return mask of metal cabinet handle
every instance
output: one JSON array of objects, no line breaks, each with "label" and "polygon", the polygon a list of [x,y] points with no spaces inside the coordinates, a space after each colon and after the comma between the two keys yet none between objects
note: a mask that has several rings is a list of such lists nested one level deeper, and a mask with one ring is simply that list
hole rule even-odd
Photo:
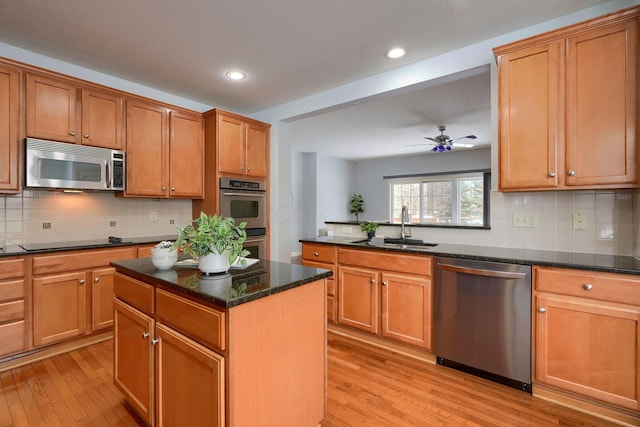
[{"label": "metal cabinet handle", "polygon": [[544,307],[539,307],[538,310],[539,313],[544,313],[546,312],[546,308]]},{"label": "metal cabinet handle", "polygon": [[383,286],[387,286],[388,284],[388,282],[386,281],[382,281]]},{"label": "metal cabinet handle", "polygon": [[147,332],[143,332],[142,334],[142,338],[145,339],[149,337],[151,335]]},{"label": "metal cabinet handle", "polygon": [[589,283],[585,283],[584,285],[583,283],[583,289],[587,291],[591,291],[593,289],[593,285]]},{"label": "metal cabinet handle", "polygon": [[377,283],[376,282],[376,280],[374,279],[370,279],[370,283],[373,284]]},{"label": "metal cabinet handle", "polygon": [[171,191],[175,191],[175,187],[171,187]]},{"label": "metal cabinet handle", "polygon": [[568,173],[569,176],[574,176],[576,175],[576,171],[574,170],[569,170]]},{"label": "metal cabinet handle", "polygon": [[85,284],[85,280],[84,279],[80,279],[79,282],[79,284],[83,285]]},{"label": "metal cabinet handle", "polygon": [[87,139],[89,138],[89,134],[84,134],[83,137]]},{"label": "metal cabinet handle", "polygon": [[247,167],[247,171],[251,171],[251,168],[249,167]]},{"label": "metal cabinet handle", "polygon": [[97,283],[101,280],[100,279],[99,277],[95,277],[94,280],[95,283]]},{"label": "metal cabinet handle", "polygon": [[152,339],[151,342],[151,343],[154,347],[159,341],[159,339]]},{"label": "metal cabinet handle", "polygon": [[548,173],[548,176],[551,177],[556,177],[556,172],[552,171]]},{"label": "metal cabinet handle", "polygon": [[163,186],[162,189],[162,191],[166,191],[166,186]]},{"label": "metal cabinet handle", "polygon": [[243,167],[245,166],[241,166],[240,170],[241,168],[241,171],[244,171],[245,168]]},{"label": "metal cabinet handle", "polygon": [[70,130],[69,135],[74,136],[76,135],[76,132],[75,131],[71,131]]},{"label": "metal cabinet handle", "polygon": [[314,256],[319,256],[319,253],[318,252],[314,252]]}]

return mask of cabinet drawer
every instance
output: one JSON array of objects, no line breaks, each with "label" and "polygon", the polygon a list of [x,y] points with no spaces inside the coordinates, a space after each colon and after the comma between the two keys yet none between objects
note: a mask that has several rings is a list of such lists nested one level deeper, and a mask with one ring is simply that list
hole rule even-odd
[{"label": "cabinet drawer", "polygon": [[217,348],[221,350],[225,350],[225,313],[202,305],[187,299],[156,288],[156,319],[170,326],[186,335],[210,348]]},{"label": "cabinet drawer", "polygon": [[18,300],[4,303],[0,303],[0,323],[24,319],[24,300]]},{"label": "cabinet drawer", "polygon": [[312,267],[325,269],[330,270],[334,273],[334,276],[336,273],[335,268],[335,264],[326,263],[322,262],[317,262],[303,259],[302,262],[303,265]]},{"label": "cabinet drawer", "polygon": [[10,323],[0,325],[0,356],[20,352],[26,350],[25,331],[26,333],[25,325],[25,321],[21,319],[21,321]]},{"label": "cabinet drawer", "polygon": [[135,258],[137,253],[135,247],[128,247],[126,248],[97,250],[66,253],[53,255],[37,256],[33,258],[33,274],[38,275],[78,270],[86,270],[108,266],[111,261]]},{"label": "cabinet drawer", "polygon": [[302,248],[302,256],[303,260],[316,261],[330,263],[335,263],[335,253],[336,247],[332,245],[313,244],[309,244],[305,243]]},{"label": "cabinet drawer", "polygon": [[0,261],[0,280],[4,279],[19,278],[24,277],[25,271],[25,259],[10,259]]},{"label": "cabinet drawer", "polygon": [[153,302],[154,294],[154,288],[150,285],[128,277],[116,272],[114,275],[114,293],[115,297],[142,311],[147,314],[152,315],[154,306]]},{"label": "cabinet drawer", "polygon": [[12,281],[8,281],[0,282],[0,301],[6,301],[20,299],[24,298],[25,294],[25,285],[24,280],[16,280]]},{"label": "cabinet drawer", "polygon": [[328,278],[327,281],[327,295],[330,296],[334,296],[336,295],[335,280]]},{"label": "cabinet drawer", "polygon": [[339,264],[357,266],[370,268],[429,276],[432,275],[432,256],[422,256],[375,251],[344,249],[340,248],[338,254]]},{"label": "cabinet drawer", "polygon": [[548,292],[601,300],[636,305],[640,305],[640,280],[634,276],[578,270],[550,268],[535,267],[535,290],[542,292]]}]

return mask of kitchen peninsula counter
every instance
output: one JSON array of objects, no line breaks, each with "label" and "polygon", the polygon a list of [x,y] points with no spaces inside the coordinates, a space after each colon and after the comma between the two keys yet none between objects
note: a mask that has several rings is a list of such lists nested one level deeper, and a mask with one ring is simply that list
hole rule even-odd
[{"label": "kitchen peninsula counter", "polygon": [[[195,426],[317,426],[324,416],[326,399],[326,278],[333,274],[328,270],[264,260],[242,268],[233,268],[227,273],[203,276],[195,264],[178,265],[166,270],[156,270],[149,257],[111,262],[116,271],[114,279],[115,310],[114,325],[114,382],[129,404],[148,425],[176,424]],[[181,254],[180,262],[189,258]]]}]

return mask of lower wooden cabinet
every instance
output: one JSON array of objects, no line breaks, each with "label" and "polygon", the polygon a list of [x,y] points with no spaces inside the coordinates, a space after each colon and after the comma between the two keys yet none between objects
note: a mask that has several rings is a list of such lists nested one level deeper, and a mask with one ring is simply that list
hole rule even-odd
[{"label": "lower wooden cabinet", "polygon": [[432,287],[431,272],[432,258],[428,256],[419,256],[404,254],[340,248],[338,252],[338,323],[413,345],[429,349],[431,345]]},{"label": "lower wooden cabinet", "polygon": [[25,282],[26,260],[23,258],[14,258],[0,261],[0,356],[4,356],[23,351],[27,349],[26,332],[27,304],[25,300],[26,293],[26,280]]},{"label": "lower wooden cabinet", "polygon": [[[536,267],[536,275],[534,307],[535,331],[535,381],[557,387],[605,402],[636,411],[640,409],[640,281],[633,276]],[[614,302],[624,294],[628,305]]]},{"label": "lower wooden cabinet", "polygon": [[336,264],[337,256],[336,254],[337,250],[336,246],[323,244],[303,243],[302,248],[302,264],[307,266],[326,269],[332,271],[334,275],[327,279],[327,321],[335,323],[338,321],[338,302],[336,281],[337,269]]},{"label": "lower wooden cabinet", "polygon": [[91,271],[91,330],[95,331],[107,328],[113,326],[113,297],[114,289],[113,284],[114,280],[113,277],[115,270],[111,267]]}]

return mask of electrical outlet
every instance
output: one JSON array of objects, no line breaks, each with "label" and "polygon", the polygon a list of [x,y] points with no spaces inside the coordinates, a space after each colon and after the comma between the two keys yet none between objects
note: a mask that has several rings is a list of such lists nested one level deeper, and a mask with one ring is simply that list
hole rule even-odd
[{"label": "electrical outlet", "polygon": [[116,225],[116,221],[110,221],[109,224],[110,227],[115,227]]},{"label": "electrical outlet", "polygon": [[157,212],[153,211],[155,212],[151,212],[150,216],[150,220],[153,221],[157,221]]},{"label": "electrical outlet", "polygon": [[514,213],[512,219],[512,224],[514,228],[534,228],[538,227],[538,214],[530,214]]},{"label": "electrical outlet", "polygon": [[574,212],[572,216],[573,228],[575,230],[586,230],[587,228],[587,219],[585,214],[581,212]]},{"label": "electrical outlet", "polygon": [[174,219],[170,219],[169,222],[169,224],[174,224],[175,223]]},{"label": "electrical outlet", "polygon": [[51,228],[51,223],[49,222],[43,222],[42,224],[42,228],[45,229],[51,229],[52,227]]}]

